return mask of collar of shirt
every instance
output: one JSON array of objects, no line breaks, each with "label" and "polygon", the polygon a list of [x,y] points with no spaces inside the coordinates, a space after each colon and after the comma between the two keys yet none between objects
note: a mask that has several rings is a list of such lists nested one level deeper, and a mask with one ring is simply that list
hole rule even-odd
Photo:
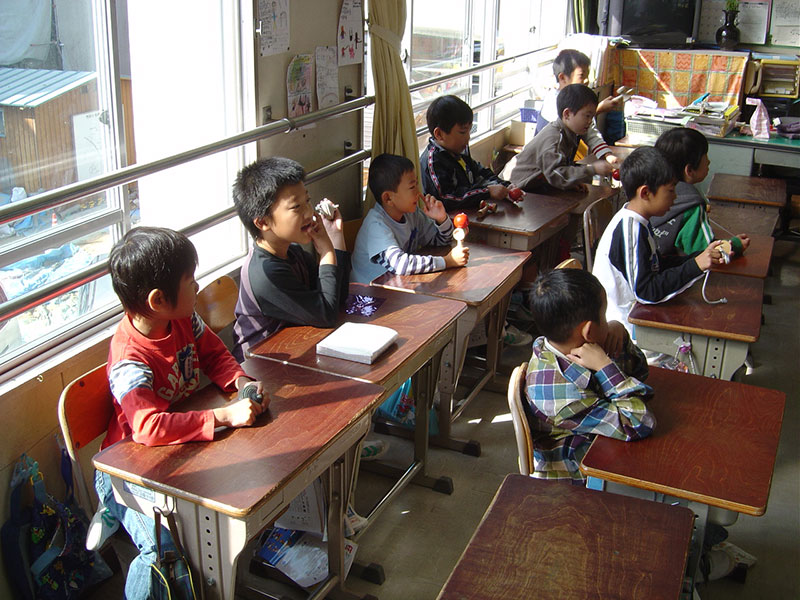
[{"label": "collar of shirt", "polygon": [[[592,371],[567,358],[564,354],[553,347],[546,338],[541,338],[543,341],[539,347],[534,343],[534,352],[538,352],[539,358],[555,367],[565,379],[572,383],[580,389],[584,389],[588,388],[592,375]],[[545,356],[545,352],[549,353],[552,356]]]}]

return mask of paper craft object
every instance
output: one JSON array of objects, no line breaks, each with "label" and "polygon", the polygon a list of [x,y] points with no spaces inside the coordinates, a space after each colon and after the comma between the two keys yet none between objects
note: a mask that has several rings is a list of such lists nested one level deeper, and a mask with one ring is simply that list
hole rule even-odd
[{"label": "paper craft object", "polygon": [[366,295],[354,294],[350,294],[346,300],[345,305],[345,313],[349,315],[360,315],[366,317],[371,316],[376,313],[379,308],[385,300],[385,298],[378,298]]},{"label": "paper craft object", "polygon": [[382,353],[398,338],[398,333],[394,330],[389,328],[371,324],[347,322],[343,324],[327,337],[319,342],[316,347],[317,354],[350,360],[366,364],[372,364],[377,358]]}]

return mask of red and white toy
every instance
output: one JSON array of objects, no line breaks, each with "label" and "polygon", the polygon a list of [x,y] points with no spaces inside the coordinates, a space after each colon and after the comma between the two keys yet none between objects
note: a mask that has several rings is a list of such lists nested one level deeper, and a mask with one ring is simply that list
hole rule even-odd
[{"label": "red and white toy", "polygon": [[480,220],[489,213],[493,213],[497,212],[497,203],[489,203],[484,200],[480,202],[479,207],[477,211],[477,216]]},{"label": "red and white toy", "polygon": [[453,219],[453,223],[455,227],[453,234],[453,238],[457,241],[457,247],[461,248],[463,245],[462,243],[466,236],[468,229],[468,219],[466,214],[462,213],[458,213]]},{"label": "red and white toy", "polygon": [[509,190],[508,196],[511,201],[517,203],[522,201],[524,197],[524,191],[520,188],[513,188]]}]

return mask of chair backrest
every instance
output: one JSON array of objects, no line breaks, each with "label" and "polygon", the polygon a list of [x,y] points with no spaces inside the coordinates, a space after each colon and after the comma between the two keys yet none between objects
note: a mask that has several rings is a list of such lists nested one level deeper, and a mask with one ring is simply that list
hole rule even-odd
[{"label": "chair backrest", "polygon": [[58,416],[66,448],[72,461],[75,475],[76,493],[77,499],[87,515],[91,516],[96,511],[97,497],[94,486],[94,469],[90,460],[98,450],[113,415],[113,401],[104,363],[68,384],[64,389],[60,397],[58,407]]},{"label": "chair backrest", "polygon": [[343,222],[342,227],[342,231],[345,243],[345,246],[348,251],[352,253],[354,249],[355,242],[358,232],[363,221],[363,217],[361,218]]},{"label": "chair backrest", "polygon": [[527,363],[523,363],[514,369],[509,379],[508,392],[508,402],[513,424],[517,446],[519,470],[522,475],[530,475],[533,464],[533,447],[531,433],[523,405],[522,395],[523,385],[524,387]]},{"label": "chair backrest", "polygon": [[234,280],[230,277],[225,275],[210,283],[199,292],[197,298],[196,311],[206,323],[217,334],[235,320],[234,310],[238,299],[238,288]]},{"label": "chair backrest", "polygon": [[584,246],[586,258],[586,266],[587,270],[592,271],[594,255],[600,238],[616,211],[614,198],[610,197],[598,199],[587,207],[583,214],[583,226]]},{"label": "chair backrest", "polygon": [[583,267],[579,260],[571,257],[566,259],[557,265],[554,269],[582,269]]}]

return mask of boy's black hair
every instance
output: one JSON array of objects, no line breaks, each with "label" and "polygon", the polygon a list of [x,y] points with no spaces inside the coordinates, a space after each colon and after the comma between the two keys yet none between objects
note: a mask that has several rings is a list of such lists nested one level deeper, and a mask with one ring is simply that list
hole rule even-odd
[{"label": "boy's black hair", "polygon": [[558,269],[538,275],[530,297],[530,307],[538,330],[550,341],[560,343],[568,341],[578,326],[585,321],[599,322],[603,316],[602,312],[605,293],[603,286],[596,277],[589,272],[581,269]]},{"label": "boy's black hair", "polygon": [[430,104],[427,110],[426,117],[429,132],[433,135],[434,130],[437,126],[446,133],[449,133],[455,125],[472,125],[473,119],[473,112],[470,106],[459,97],[452,95],[445,95],[437,98]]},{"label": "boy's black hair", "polygon": [[556,57],[553,62],[553,71],[557,81],[559,74],[563,74],[569,78],[577,67],[583,67],[588,70],[591,63],[590,58],[585,54],[577,50],[571,49],[563,49]]},{"label": "boy's black hair", "polygon": [[595,92],[590,88],[582,84],[571,84],[564,87],[558,94],[556,101],[559,118],[562,118],[565,109],[569,109],[572,114],[576,113],[586,106],[591,105],[595,107],[598,105],[598,98]]},{"label": "boy's black hair", "polygon": [[655,143],[655,147],[667,158],[675,172],[676,177],[682,182],[685,178],[685,167],[688,166],[694,170],[698,169],[703,156],[708,154],[709,145],[705,136],[697,130],[684,127],[677,127],[664,132]]},{"label": "boy's black hair", "polygon": [[371,160],[368,178],[368,185],[370,190],[377,201],[382,204],[382,193],[386,191],[396,192],[403,176],[406,173],[415,171],[415,166],[413,162],[406,157],[384,153]]},{"label": "boy's black hair", "polygon": [[109,256],[109,269],[113,288],[127,313],[142,315],[150,314],[147,299],[151,291],[157,289],[162,291],[167,301],[174,306],[177,302],[180,284],[184,276],[193,274],[198,262],[197,252],[193,244],[184,234],[167,228],[145,227],[138,227],[129,231],[112,249]]},{"label": "boy's black hair", "polygon": [[677,178],[674,170],[664,154],[654,147],[639,147],[626,157],[620,168],[620,175],[622,186],[628,199],[633,199],[636,195],[639,187],[646,184],[654,194],[662,186],[675,182]]},{"label": "boy's black hair", "polygon": [[273,157],[256,161],[240,170],[233,186],[233,201],[243,225],[255,240],[260,238],[261,232],[254,223],[255,219],[269,216],[279,191],[283,186],[296,184],[302,182],[305,177],[305,171],[299,163],[291,159],[280,157]]}]

